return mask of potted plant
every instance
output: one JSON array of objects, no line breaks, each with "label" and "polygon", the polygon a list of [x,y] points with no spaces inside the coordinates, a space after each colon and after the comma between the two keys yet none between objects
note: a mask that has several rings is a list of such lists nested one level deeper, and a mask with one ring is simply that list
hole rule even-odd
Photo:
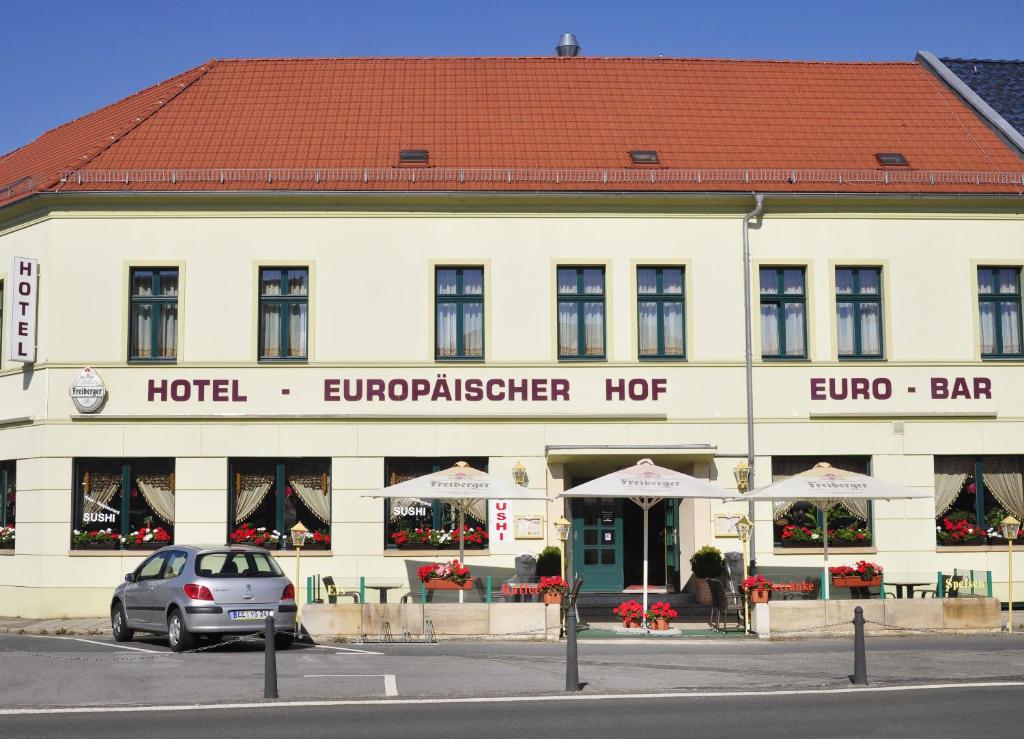
[{"label": "potted plant", "polygon": [[15,526],[5,526],[0,528],[0,549],[7,548],[14,548],[15,544]]},{"label": "potted plant", "polygon": [[742,581],[741,588],[751,603],[767,603],[770,598],[773,583],[760,574],[748,577]]},{"label": "potted plant", "polygon": [[486,546],[488,539],[488,534],[483,528],[479,527],[474,528],[466,524],[461,532],[457,530],[453,531],[453,540],[457,545],[461,538],[464,542],[464,548],[470,548],[481,549]]},{"label": "potted plant", "polygon": [[613,609],[613,614],[622,619],[625,628],[639,628],[644,613],[642,605],[634,599],[621,603]]},{"label": "potted plant", "polygon": [[862,560],[851,566],[844,565],[828,568],[834,587],[848,587],[855,588],[881,585],[883,569],[880,565]]},{"label": "potted plant", "polygon": [[544,604],[561,604],[563,598],[567,593],[569,589],[569,583],[561,577],[557,576],[541,577],[538,587],[538,592],[543,595]]},{"label": "potted plant", "polygon": [[872,542],[872,537],[871,533],[868,529],[859,527],[847,527],[829,531],[829,535],[830,541],[835,541],[837,545],[849,547],[870,546]]},{"label": "potted plant", "polygon": [[121,534],[113,532],[111,528],[91,531],[85,531],[73,530],[72,542],[75,548],[86,549],[116,549],[120,546],[121,540]]},{"label": "potted plant", "polygon": [[473,585],[469,568],[462,564],[456,559],[449,562],[426,565],[418,569],[418,575],[426,590],[470,590]]},{"label": "potted plant", "polygon": [[784,526],[781,535],[781,544],[783,548],[801,547],[808,548],[822,546],[821,528],[794,524],[789,524]]},{"label": "potted plant", "polygon": [[697,602],[702,605],[712,605],[711,591],[705,579],[720,577],[724,570],[724,560],[719,549],[711,546],[704,546],[696,551],[689,560],[692,571],[695,578],[695,594]]},{"label": "potted plant", "polygon": [[679,616],[677,612],[668,602],[660,601],[652,604],[647,611],[646,616],[649,625],[655,630],[668,630],[672,620]]},{"label": "potted plant", "polygon": [[244,521],[229,537],[231,543],[246,544],[268,548],[272,548],[276,546],[280,540],[280,534],[277,530],[270,531],[265,527],[260,527],[254,528]]},{"label": "potted plant", "polygon": [[122,539],[126,547],[143,548],[147,548],[152,549],[161,547],[171,543],[171,535],[162,527],[153,527],[151,521],[147,521],[146,525],[135,531],[131,532]]},{"label": "potted plant", "polygon": [[542,577],[549,576],[560,575],[561,559],[561,553],[559,547],[555,546],[546,546],[540,553],[537,560],[537,575]]},{"label": "potted plant", "polygon": [[961,511],[955,511],[942,518],[941,524],[936,526],[938,544],[945,546],[982,545],[987,543],[987,530],[976,522],[968,513]]}]

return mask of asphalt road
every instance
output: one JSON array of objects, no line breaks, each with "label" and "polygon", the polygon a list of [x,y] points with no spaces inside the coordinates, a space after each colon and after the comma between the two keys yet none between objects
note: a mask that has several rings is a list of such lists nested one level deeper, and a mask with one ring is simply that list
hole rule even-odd
[{"label": "asphalt road", "polygon": [[540,699],[522,702],[494,701],[479,703],[437,701],[364,705],[309,706],[264,705],[228,709],[163,711],[148,708],[132,713],[57,714],[0,716],[0,735],[7,737],[73,736],[79,739],[128,735],[152,737],[209,736],[244,736],[248,739],[289,736],[420,737],[486,736],[490,739],[502,737],[586,737],[623,735],[633,737],[731,737],[756,735],[760,739],[793,739],[801,737],[899,737],[903,739],[1019,735],[1019,711],[1006,709],[1019,704],[1024,688],[959,686],[937,689],[856,690],[844,692],[708,697],[695,694],[654,698],[617,697],[590,700]]},{"label": "asphalt road", "polygon": [[[263,643],[228,644],[199,654],[171,655],[164,640],[152,636],[122,645],[105,636],[32,636],[0,635],[0,707],[91,706],[97,707],[248,702],[263,699]],[[560,644],[476,641],[420,645],[362,645],[348,644],[296,647],[278,654],[279,692],[282,700],[448,699],[559,695],[565,688],[565,646]],[[579,642],[579,672],[586,694],[718,690],[846,689],[853,664],[851,639],[771,642],[731,640]],[[924,683],[1024,680],[1024,638],[1018,635],[868,638],[868,675],[872,685],[903,686]]]}]

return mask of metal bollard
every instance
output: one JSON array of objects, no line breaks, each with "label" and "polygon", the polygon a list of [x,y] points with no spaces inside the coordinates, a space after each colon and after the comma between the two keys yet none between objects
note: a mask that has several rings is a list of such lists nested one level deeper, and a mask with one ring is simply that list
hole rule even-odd
[{"label": "metal bollard", "polygon": [[276,664],[275,625],[273,616],[268,616],[265,621],[264,636],[265,642],[264,699],[275,699],[279,698],[278,691]]},{"label": "metal bollard", "polygon": [[862,607],[858,606],[854,609],[854,618],[852,622],[855,628],[854,639],[854,672],[852,680],[853,684],[858,685],[867,685],[865,638],[865,623]]},{"label": "metal bollard", "polygon": [[566,599],[566,635],[567,651],[566,674],[566,691],[579,692],[580,686],[578,667],[577,636],[577,624],[575,604],[578,593],[583,581],[577,578]]}]

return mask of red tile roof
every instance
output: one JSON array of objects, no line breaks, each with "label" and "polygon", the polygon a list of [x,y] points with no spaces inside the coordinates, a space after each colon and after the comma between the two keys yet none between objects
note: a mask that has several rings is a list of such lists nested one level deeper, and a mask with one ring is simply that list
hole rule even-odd
[{"label": "red tile roof", "polygon": [[[1019,192],[1024,163],[935,78],[914,63],[822,63],[634,58],[422,58],[215,60],[65,125],[0,158],[0,204],[35,190],[590,190]],[[428,148],[429,167],[397,167],[400,149]],[[883,170],[874,157],[877,152],[902,152],[911,168]],[[660,166],[630,166],[631,149],[657,149]]]}]

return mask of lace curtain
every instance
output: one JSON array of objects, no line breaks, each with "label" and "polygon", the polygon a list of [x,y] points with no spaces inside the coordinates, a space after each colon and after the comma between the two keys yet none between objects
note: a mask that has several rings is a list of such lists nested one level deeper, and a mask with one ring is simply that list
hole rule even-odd
[{"label": "lace curtain", "polygon": [[172,476],[168,474],[155,474],[153,475],[142,475],[136,478],[136,484],[153,513],[167,524],[173,525],[175,516],[174,493]]},{"label": "lace curtain", "polygon": [[299,475],[288,478],[291,486],[305,506],[322,522],[329,525],[330,521],[329,491],[326,475]]},{"label": "lace curtain", "polygon": [[274,476],[270,474],[236,474],[236,492],[235,521],[236,525],[247,519],[259,506],[274,484]]},{"label": "lace curtain", "polygon": [[973,467],[973,461],[968,457],[934,457],[935,515],[936,519],[946,513],[958,497]]},{"label": "lace curtain", "polygon": [[983,479],[986,487],[1003,507],[1013,516],[1020,520],[1024,520],[1024,480],[1019,459],[1014,457],[992,457],[983,459]]},{"label": "lace curtain", "polygon": [[95,473],[85,472],[83,481],[84,485],[83,513],[88,514],[98,513],[106,507],[119,490],[121,485],[121,474]]}]

